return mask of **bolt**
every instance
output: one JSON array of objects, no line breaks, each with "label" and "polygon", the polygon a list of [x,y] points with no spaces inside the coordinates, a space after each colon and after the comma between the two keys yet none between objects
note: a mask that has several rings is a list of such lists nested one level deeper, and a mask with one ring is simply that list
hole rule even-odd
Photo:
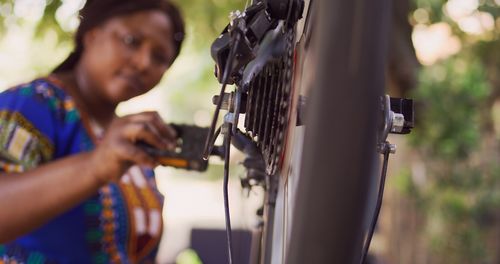
[{"label": "bolt", "polygon": [[397,146],[394,144],[388,144],[389,149],[391,154],[397,153],[396,152]]},{"label": "bolt", "polygon": [[[228,110],[230,105],[231,103],[232,105],[232,93],[224,93],[221,104],[221,109],[226,110]],[[212,99],[213,104],[216,105],[218,104],[220,100],[220,96],[218,95],[214,95]]]}]

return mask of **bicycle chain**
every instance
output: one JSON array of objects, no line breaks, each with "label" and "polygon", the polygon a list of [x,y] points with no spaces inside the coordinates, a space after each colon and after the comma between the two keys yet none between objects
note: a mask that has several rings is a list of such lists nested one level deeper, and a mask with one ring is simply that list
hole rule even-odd
[{"label": "bicycle chain", "polygon": [[281,157],[284,147],[285,139],[285,134],[288,124],[289,110],[291,103],[291,94],[293,67],[293,57],[295,34],[295,30],[290,27],[285,33],[287,53],[280,58],[267,64],[259,74],[251,82],[248,94],[245,119],[245,127],[247,134],[256,142],[262,153],[266,164],[266,173],[269,175],[274,175],[280,163]]}]

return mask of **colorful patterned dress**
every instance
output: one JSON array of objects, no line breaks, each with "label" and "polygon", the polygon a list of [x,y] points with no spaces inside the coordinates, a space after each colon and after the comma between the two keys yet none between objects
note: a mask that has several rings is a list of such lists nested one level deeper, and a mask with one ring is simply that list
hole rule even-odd
[{"label": "colorful patterned dress", "polygon": [[[162,229],[161,213],[163,198],[156,188],[153,170],[134,166],[122,177],[119,183],[108,185],[100,189],[97,195],[80,204],[31,233],[6,244],[0,244],[0,263],[153,263],[157,251]],[[95,137],[86,119],[76,108],[73,100],[54,79],[47,78],[37,80],[10,89],[0,94],[0,172],[23,172],[48,162],[74,154],[92,150],[95,146]],[[1,214],[8,214],[7,211],[0,210]]]}]

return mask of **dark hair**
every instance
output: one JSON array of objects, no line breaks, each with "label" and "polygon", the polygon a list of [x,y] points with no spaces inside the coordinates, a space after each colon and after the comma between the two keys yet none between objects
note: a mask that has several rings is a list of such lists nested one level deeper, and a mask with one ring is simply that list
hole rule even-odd
[{"label": "dark hair", "polygon": [[173,60],[177,57],[180,52],[182,41],[183,43],[185,32],[184,25],[184,21],[179,10],[174,4],[167,0],[88,0],[80,11],[80,23],[75,36],[75,49],[62,63],[53,70],[54,73],[72,70],[78,62],[83,51],[83,37],[86,32],[114,17],[134,13],[139,11],[154,10],[159,10],[164,12],[170,19],[173,25],[174,30],[172,38],[174,42],[175,52]]}]

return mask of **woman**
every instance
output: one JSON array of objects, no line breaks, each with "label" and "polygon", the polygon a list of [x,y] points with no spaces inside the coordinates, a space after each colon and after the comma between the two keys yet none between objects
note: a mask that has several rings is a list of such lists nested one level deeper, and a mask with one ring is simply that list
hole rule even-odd
[{"label": "woman", "polygon": [[81,22],[75,37],[75,51],[49,76],[9,89],[0,95],[0,263],[148,263],[154,261],[162,230],[161,220],[162,198],[156,188],[152,168],[157,164],[156,160],[136,145],[139,140],[161,149],[175,148],[175,131],[164,123],[156,112],[147,112],[121,117],[115,116],[115,109],[119,103],[145,93],[154,87],[178,55],[184,34],[183,21],[176,7],[165,0],[88,0],[80,13]]}]

